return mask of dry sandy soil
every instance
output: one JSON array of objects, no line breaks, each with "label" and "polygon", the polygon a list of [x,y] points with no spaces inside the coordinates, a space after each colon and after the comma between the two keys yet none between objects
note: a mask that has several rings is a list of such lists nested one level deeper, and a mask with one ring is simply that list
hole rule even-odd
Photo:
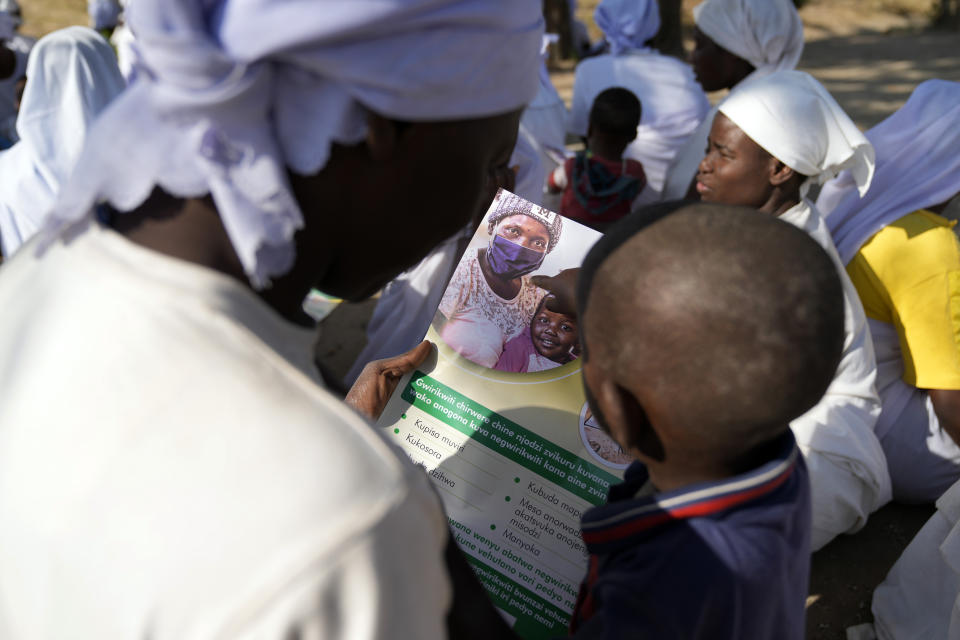
[{"label": "dry sandy soil", "polygon": [[[918,82],[935,77],[960,81],[960,35],[926,30],[932,0],[811,0],[800,10],[805,24],[807,41],[800,67],[819,78],[860,126],[868,129],[902,105]],[[890,505],[875,514],[862,532],[852,536],[844,536],[814,555],[808,609],[808,640],[831,640],[843,638],[846,626],[870,620],[870,595],[909,540],[932,512],[931,508]],[[365,342],[364,332],[374,301],[354,305],[343,305],[322,324],[317,354],[332,372],[344,374]],[[61,26],[85,23],[85,0],[21,0],[25,19],[24,32],[38,36]],[[572,80],[572,70],[563,68],[552,73],[556,86],[568,101]],[[596,0],[581,0],[580,15],[597,36],[591,17]],[[689,10],[695,3],[684,0],[684,10],[689,24]]]}]

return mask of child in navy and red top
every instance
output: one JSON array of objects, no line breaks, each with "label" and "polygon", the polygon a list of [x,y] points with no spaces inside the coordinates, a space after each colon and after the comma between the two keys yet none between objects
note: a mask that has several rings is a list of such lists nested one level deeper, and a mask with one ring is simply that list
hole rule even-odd
[{"label": "child in navy and red top", "polygon": [[[844,338],[843,289],[830,257],[803,230],[748,208],[723,205],[668,203],[645,209],[618,222],[593,247],[581,267],[575,298],[581,333],[581,367],[588,404],[601,427],[636,461],[627,469],[624,482],[610,489],[607,503],[587,511],[582,518],[582,536],[589,553],[588,568],[570,624],[570,638],[616,640],[683,638],[687,640],[803,639],[810,561],[811,513],[808,473],[789,426],[790,421],[816,404],[829,385],[840,360]],[[456,594],[455,602],[468,602],[475,608],[462,637],[515,638],[495,614],[479,614],[477,599]],[[568,277],[563,274],[536,282],[553,293],[556,312],[573,307]]]},{"label": "child in navy and red top", "polygon": [[802,639],[809,572],[811,519],[808,474],[788,423],[814,405],[826,390],[839,363],[843,341],[842,288],[829,256],[804,233],[772,217],[740,207],[669,204],[654,208],[656,215],[631,216],[615,226],[592,249],[581,269],[579,287],[583,376],[589,404],[604,429],[636,460],[627,470],[624,483],[612,488],[607,503],[584,513],[581,534],[591,557],[570,627],[573,638]]},{"label": "child in navy and red top", "polygon": [[646,185],[646,178],[642,165],[637,161],[623,157],[625,149],[636,137],[641,115],[641,104],[633,93],[623,88],[612,88],[599,93],[591,108],[585,150],[568,159],[548,177],[548,190],[553,193],[563,192],[560,210],[561,215],[602,231],[604,227],[629,213],[633,202]]}]

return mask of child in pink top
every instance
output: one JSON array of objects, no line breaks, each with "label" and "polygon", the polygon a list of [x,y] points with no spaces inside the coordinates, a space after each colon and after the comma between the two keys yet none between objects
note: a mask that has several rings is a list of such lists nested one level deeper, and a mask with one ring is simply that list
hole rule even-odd
[{"label": "child in pink top", "polygon": [[577,320],[575,316],[550,311],[544,304],[549,296],[545,296],[540,302],[529,326],[505,344],[504,350],[495,366],[495,370],[523,373],[547,370],[564,364],[578,357],[580,348]]}]

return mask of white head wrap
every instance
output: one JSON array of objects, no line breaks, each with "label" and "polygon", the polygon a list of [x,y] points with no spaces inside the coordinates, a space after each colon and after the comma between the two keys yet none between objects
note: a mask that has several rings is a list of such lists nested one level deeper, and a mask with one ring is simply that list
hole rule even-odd
[{"label": "white head wrap", "polygon": [[41,39],[32,50],[27,67],[27,81],[16,126],[20,141],[0,156],[0,231],[5,255],[11,255],[22,241],[37,231],[80,155],[87,132],[97,116],[125,87],[112,48],[100,35],[86,27],[70,27],[52,33]]},{"label": "white head wrap", "polygon": [[799,71],[782,71],[752,81],[739,87],[720,104],[719,109],[754,141],[776,158],[799,173],[811,177],[800,190],[803,197],[813,181],[821,184],[844,169],[849,169],[860,193],[865,193],[872,179],[874,167],[874,150],[870,143],[822,85],[807,73]]},{"label": "white head wrap", "polygon": [[792,0],[707,0],[693,9],[696,27],[720,46],[751,63],[761,75],[777,71],[794,69],[799,61],[803,48],[803,25]]},{"label": "white head wrap", "polygon": [[88,12],[91,22],[91,26],[98,30],[111,28],[117,26],[122,10],[122,8],[118,0],[88,0]]},{"label": "white head wrap", "polygon": [[137,36],[140,57],[136,80],[95,126],[77,172],[60,198],[54,223],[65,224],[84,217],[98,200],[107,200],[122,212],[139,206],[157,185],[179,198],[212,194],[236,253],[255,287],[289,270],[295,260],[292,238],[304,219],[288,184],[287,169],[309,176],[325,167],[333,143],[356,144],[366,135],[366,109],[397,119],[415,121],[479,118],[522,108],[536,92],[543,19],[540,2],[524,0],[137,0],[128,7],[125,18]]},{"label": "white head wrap", "polygon": [[594,18],[597,25],[604,33],[614,55],[629,51],[646,49],[646,43],[658,33],[661,25],[658,0],[601,0],[594,13]]},{"label": "white head wrap", "polygon": [[841,258],[846,265],[864,243],[878,231],[908,213],[947,201],[960,191],[960,83],[941,80],[929,80],[919,85],[902,108],[865,134],[876,149],[877,163],[873,187],[861,198],[855,189],[852,175],[846,172],[825,185],[818,200],[818,208],[823,212]]},{"label": "white head wrap", "polygon": [[21,10],[20,6],[16,0],[0,0],[0,12],[4,17],[5,22],[9,21],[12,28],[10,34],[7,34],[5,29],[0,33],[0,37],[4,38],[8,38],[12,36],[12,32],[19,28],[22,25]]},{"label": "white head wrap", "polygon": [[0,12],[0,41],[10,40],[14,35],[19,25],[17,18],[10,14],[4,12]]}]

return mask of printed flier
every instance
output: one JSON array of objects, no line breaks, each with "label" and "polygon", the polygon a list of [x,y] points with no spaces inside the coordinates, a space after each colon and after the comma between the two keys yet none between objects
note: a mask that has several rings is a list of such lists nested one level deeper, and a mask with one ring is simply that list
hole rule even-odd
[{"label": "printed flier", "polygon": [[453,534],[495,603],[519,635],[529,640],[565,635],[588,560],[580,534],[580,517],[586,509],[604,502],[610,485],[619,482],[630,459],[598,428],[586,404],[581,381],[579,336],[576,317],[550,311],[545,303],[548,292],[532,285],[532,275],[557,275],[561,270],[578,267],[600,234],[501,189],[456,268],[426,338],[437,344],[437,359],[402,381],[379,422],[414,461],[426,468],[444,501]]}]

